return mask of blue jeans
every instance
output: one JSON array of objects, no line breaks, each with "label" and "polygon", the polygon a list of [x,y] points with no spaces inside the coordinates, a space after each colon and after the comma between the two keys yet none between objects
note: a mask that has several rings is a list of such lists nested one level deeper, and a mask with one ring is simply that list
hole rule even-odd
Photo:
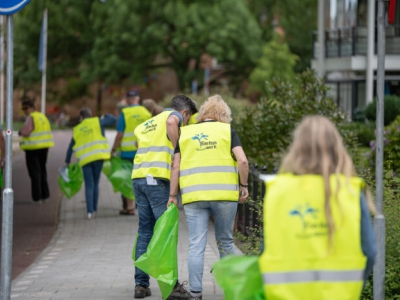
[{"label": "blue jeans", "polygon": [[92,213],[97,211],[98,198],[99,194],[99,181],[102,169],[103,164],[103,160],[99,160],[92,162],[85,165],[82,168],[84,178],[87,213]]},{"label": "blue jeans", "polygon": [[[156,179],[158,185],[147,185],[147,182],[145,178],[133,179],[133,185],[139,217],[139,222],[138,235],[136,243],[136,247],[135,260],[137,260],[142,254],[146,252],[149,243],[153,235],[153,231],[155,224],[158,219],[164,212],[167,208],[167,204],[169,196],[170,186],[169,181]],[[149,275],[144,272],[135,266],[135,284],[145,287],[149,287]]]},{"label": "blue jeans", "polygon": [[184,208],[188,224],[189,234],[189,248],[188,261],[189,285],[190,291],[202,292],[202,281],[204,265],[204,256],[207,239],[207,233],[210,216],[212,212],[215,226],[215,236],[219,252],[221,258],[228,255],[234,254],[234,245],[233,232],[234,222],[237,210],[238,203],[225,201],[200,201],[184,205]]}]

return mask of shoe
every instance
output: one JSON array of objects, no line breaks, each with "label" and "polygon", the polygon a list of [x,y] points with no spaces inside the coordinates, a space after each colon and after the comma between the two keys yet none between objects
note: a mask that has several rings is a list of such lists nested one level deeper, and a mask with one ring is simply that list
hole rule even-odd
[{"label": "shoe", "polygon": [[149,287],[144,287],[140,285],[138,285],[135,287],[135,291],[134,298],[144,298],[148,296],[151,296],[151,291]]},{"label": "shoe", "polygon": [[92,213],[88,213],[87,216],[88,221],[89,220],[92,219],[93,215]]},{"label": "shoe", "polygon": [[190,295],[189,300],[202,300],[202,293],[196,293],[190,292]]},{"label": "shoe", "polygon": [[188,284],[188,283],[189,282],[185,281],[181,284],[178,280],[170,296],[168,296],[167,300],[186,300],[190,299],[190,294],[189,292],[184,286]]},{"label": "shoe", "polygon": [[134,209],[124,209],[120,211],[119,214],[122,215],[135,215]]},{"label": "shoe", "polygon": [[42,201],[43,203],[47,203],[49,200],[49,198],[44,199]]},{"label": "shoe", "polygon": [[36,200],[38,201],[33,200],[33,204],[38,205],[38,204],[42,204],[42,200]]}]

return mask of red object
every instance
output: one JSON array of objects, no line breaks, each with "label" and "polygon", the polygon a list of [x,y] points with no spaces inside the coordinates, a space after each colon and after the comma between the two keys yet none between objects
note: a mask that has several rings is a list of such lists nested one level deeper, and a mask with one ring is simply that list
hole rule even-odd
[{"label": "red object", "polygon": [[388,12],[388,22],[389,24],[393,24],[394,22],[395,16],[395,12],[396,0],[390,0]]}]

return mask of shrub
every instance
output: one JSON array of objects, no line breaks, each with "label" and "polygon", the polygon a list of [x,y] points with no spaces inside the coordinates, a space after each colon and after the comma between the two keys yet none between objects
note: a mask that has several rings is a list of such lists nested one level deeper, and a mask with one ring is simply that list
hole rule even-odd
[{"label": "shrub", "polygon": [[345,126],[348,130],[352,130],[357,137],[358,142],[360,146],[369,147],[371,141],[375,140],[375,136],[374,132],[375,128],[375,123],[364,123],[352,122]]},{"label": "shrub", "polygon": [[350,150],[354,149],[357,144],[356,136],[344,126],[348,123],[345,116],[331,99],[327,97],[327,88],[323,83],[315,77],[313,71],[309,70],[297,76],[294,85],[287,81],[275,80],[270,83],[268,87],[272,96],[268,98],[263,98],[255,106],[247,107],[242,117],[239,121],[235,121],[234,125],[240,137],[245,153],[250,161],[256,162],[260,165],[266,164],[269,170],[279,164],[281,156],[286,150],[292,139],[291,134],[298,122],[308,115],[323,115],[327,117],[336,124]]},{"label": "shrub", "polygon": [[[388,125],[395,120],[398,115],[400,115],[400,97],[392,95],[389,95],[384,97],[384,125],[386,126]],[[376,120],[376,99],[374,99],[373,102],[368,105],[365,110],[365,115],[368,120],[375,122]]]}]

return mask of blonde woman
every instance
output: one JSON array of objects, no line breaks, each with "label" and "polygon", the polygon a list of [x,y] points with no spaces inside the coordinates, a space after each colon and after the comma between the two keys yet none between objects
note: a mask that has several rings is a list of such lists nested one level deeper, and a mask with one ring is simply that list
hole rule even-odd
[{"label": "blonde woman", "polygon": [[368,209],[375,211],[363,180],[357,177],[353,163],[344,146],[341,136],[332,122],[323,116],[309,116],[302,121],[295,131],[293,141],[276,178],[268,183],[264,204],[264,251],[260,258],[260,263],[266,299],[303,299],[314,300],[337,299],[360,299],[363,283],[368,277],[372,269],[376,253],[376,246]]},{"label": "blonde woman", "polygon": [[221,258],[227,255],[234,254],[233,233],[234,221],[237,210],[238,201],[243,202],[248,196],[247,184],[248,176],[248,163],[237,133],[230,124],[231,120],[231,110],[219,95],[211,96],[201,107],[197,117],[198,124],[183,127],[175,152],[174,162],[171,177],[170,195],[168,204],[173,203],[177,204],[176,197],[178,189],[178,179],[189,230],[189,249],[188,260],[190,300],[202,300],[202,280],[204,265],[204,257],[210,214],[212,214],[214,219],[216,240]]}]

